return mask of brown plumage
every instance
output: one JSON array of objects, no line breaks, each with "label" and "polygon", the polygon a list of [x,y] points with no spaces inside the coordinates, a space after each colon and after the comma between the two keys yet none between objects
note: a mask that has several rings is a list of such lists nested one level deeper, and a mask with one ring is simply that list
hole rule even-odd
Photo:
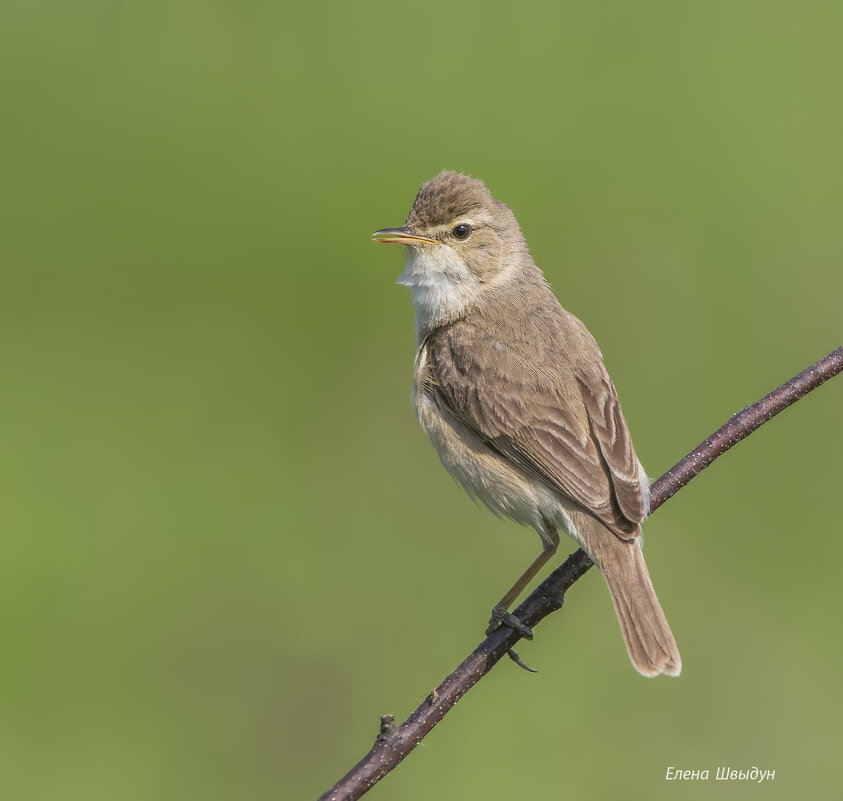
[{"label": "brown plumage", "polygon": [[420,420],[445,465],[467,492],[497,513],[536,528],[545,549],[501,601],[492,618],[518,625],[505,610],[557,548],[559,528],[572,534],[603,571],[632,663],[643,675],[678,674],[681,666],[678,650],[650,581],[640,544],[640,525],[648,511],[648,482],[635,453],[614,386],[604,366],[600,349],[583,324],[560,306],[532,259],[517,222],[508,207],[493,198],[481,180],[446,171],[422,186],[404,228],[379,231],[382,240],[408,245],[408,264],[400,280],[413,291],[419,332],[413,396]]}]

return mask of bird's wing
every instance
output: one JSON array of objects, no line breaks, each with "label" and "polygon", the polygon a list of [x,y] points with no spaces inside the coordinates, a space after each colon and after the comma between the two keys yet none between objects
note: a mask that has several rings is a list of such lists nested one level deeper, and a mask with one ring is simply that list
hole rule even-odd
[{"label": "bird's wing", "polygon": [[[428,388],[459,421],[481,438],[488,446],[552,488],[560,491],[588,510],[622,538],[634,538],[647,512],[639,478],[639,466],[612,381],[600,361],[589,365],[561,367],[557,373],[544,371],[523,355],[482,332],[451,329],[439,331],[425,342],[429,375]],[[562,381],[562,371],[566,369],[574,380]]]},{"label": "bird's wing", "polygon": [[640,464],[634,449],[614,385],[602,361],[589,366],[590,369],[576,371],[576,376],[593,435],[607,468],[613,494],[621,513],[625,519],[637,525],[641,523],[649,512],[648,501],[642,492]]}]

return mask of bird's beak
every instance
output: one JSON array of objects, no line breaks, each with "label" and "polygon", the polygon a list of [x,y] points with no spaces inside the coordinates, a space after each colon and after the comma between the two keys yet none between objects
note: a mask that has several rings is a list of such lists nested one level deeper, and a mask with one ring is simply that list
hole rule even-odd
[{"label": "bird's beak", "polygon": [[438,244],[437,240],[416,233],[407,227],[400,227],[396,228],[387,228],[379,230],[373,233],[372,237],[374,241],[383,243],[392,244],[417,245],[422,244]]}]

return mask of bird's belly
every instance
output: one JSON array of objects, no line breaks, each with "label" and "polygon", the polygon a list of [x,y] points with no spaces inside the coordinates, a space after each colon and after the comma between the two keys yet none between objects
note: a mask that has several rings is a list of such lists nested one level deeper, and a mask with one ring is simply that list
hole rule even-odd
[{"label": "bird's belly", "polygon": [[446,410],[439,407],[426,391],[416,389],[413,397],[420,423],[436,449],[445,467],[470,496],[485,505],[495,513],[534,528],[543,538],[548,527],[561,528],[576,534],[568,512],[575,504],[524,472],[494,451]]}]

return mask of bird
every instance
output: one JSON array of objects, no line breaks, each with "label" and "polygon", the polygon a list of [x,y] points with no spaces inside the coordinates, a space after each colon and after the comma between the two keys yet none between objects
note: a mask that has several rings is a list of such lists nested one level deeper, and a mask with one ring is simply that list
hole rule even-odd
[{"label": "bird", "polygon": [[488,630],[507,624],[530,638],[533,632],[508,609],[558,549],[561,530],[571,535],[599,568],[606,582],[631,663],[643,676],[679,675],[682,666],[679,650],[653,586],[642,550],[641,524],[649,512],[649,480],[635,452],[614,384],[607,372],[599,346],[584,324],[560,304],[532,257],[514,213],[476,177],[446,170],[421,185],[404,226],[377,230],[372,237],[380,243],[406,245],[407,261],[398,282],[409,289],[415,310],[418,345],[413,374],[412,400],[419,420],[444,465],[466,492],[498,515],[535,529],[543,549],[494,607]]}]

